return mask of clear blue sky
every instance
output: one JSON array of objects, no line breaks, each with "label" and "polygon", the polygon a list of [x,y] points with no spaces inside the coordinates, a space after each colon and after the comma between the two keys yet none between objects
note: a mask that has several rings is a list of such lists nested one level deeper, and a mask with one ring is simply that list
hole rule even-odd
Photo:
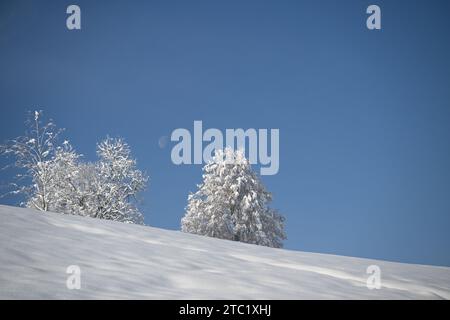
[{"label": "clear blue sky", "polygon": [[[276,175],[261,178],[274,196],[273,206],[286,216],[288,239],[284,246],[289,249],[450,266],[450,41],[450,3],[446,1],[223,1],[0,1],[0,141],[22,134],[26,110],[42,109],[62,127],[67,129],[66,136],[87,159],[94,159],[96,142],[107,135],[122,136],[129,142],[141,168],[151,175],[150,187],[144,195],[146,223],[160,228],[179,229],[188,195],[201,181],[201,165],[174,166],[170,157],[171,145],[160,149],[158,139],[169,134],[176,128],[192,128],[194,120],[202,120],[206,128],[280,128],[280,172]],[[376,3],[382,8],[382,31],[370,31],[365,27],[366,7]],[[66,30],[66,6],[77,3],[82,10],[82,31]],[[7,182],[11,175],[1,171],[0,182]],[[1,203],[12,204],[12,199],[1,199]]]}]

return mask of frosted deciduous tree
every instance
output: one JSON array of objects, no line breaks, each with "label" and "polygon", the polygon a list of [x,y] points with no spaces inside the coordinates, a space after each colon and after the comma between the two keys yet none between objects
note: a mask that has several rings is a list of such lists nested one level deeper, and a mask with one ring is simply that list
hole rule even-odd
[{"label": "frosted deciduous tree", "polygon": [[131,153],[129,145],[122,139],[116,139],[108,138],[97,145],[97,152],[99,160],[96,166],[97,175],[94,184],[97,191],[95,197],[96,207],[95,217],[130,223],[143,224],[143,217],[136,206],[137,196],[145,187],[148,181],[148,177],[136,168],[136,160],[131,157]]},{"label": "frosted deciduous tree", "polygon": [[80,207],[80,168],[82,164],[80,160],[81,155],[77,154],[73,149],[69,142],[65,140],[62,145],[57,147],[54,157],[49,162],[49,170],[53,179],[49,186],[49,211],[57,212],[61,213],[79,215],[88,215]]},{"label": "frosted deciduous tree", "polygon": [[[27,206],[33,208],[44,211],[48,211],[50,207],[51,190],[50,186],[54,180],[53,172],[50,168],[57,149],[56,143],[58,137],[62,130],[57,128],[51,120],[45,124],[41,121],[42,111],[36,111],[30,114],[26,122],[27,128],[26,134],[7,142],[5,145],[0,146],[0,153],[7,156],[13,156],[15,160],[12,166],[17,168],[21,171],[16,176],[16,181],[12,184],[13,190],[9,193],[16,194],[21,194],[25,195]],[[28,179],[31,180],[31,184],[23,185],[21,184]]]},{"label": "frosted deciduous tree", "polygon": [[21,169],[13,186],[12,194],[25,194],[24,205],[37,210],[79,215],[130,223],[143,224],[144,220],[137,206],[137,196],[147,185],[148,177],[136,168],[136,160],[131,157],[131,151],[129,145],[122,139],[115,139],[107,138],[97,146],[98,161],[94,163],[86,163],[81,161],[81,155],[77,154],[67,140],[58,146],[57,140],[62,130],[56,128],[52,121],[46,124],[41,123],[42,112],[37,111],[27,120],[28,130],[25,135],[12,140],[0,147],[0,154],[13,156],[15,160],[12,166]]},{"label": "frosted deciduous tree", "polygon": [[217,150],[213,160],[204,166],[203,183],[198,186],[199,190],[189,196],[186,213],[181,222],[182,226],[182,231],[202,235],[272,247],[282,247],[282,242],[286,237],[284,230],[284,218],[268,206],[272,199],[271,193],[266,190],[259,178],[253,171],[249,162],[242,151],[235,151],[230,148],[223,150]]}]

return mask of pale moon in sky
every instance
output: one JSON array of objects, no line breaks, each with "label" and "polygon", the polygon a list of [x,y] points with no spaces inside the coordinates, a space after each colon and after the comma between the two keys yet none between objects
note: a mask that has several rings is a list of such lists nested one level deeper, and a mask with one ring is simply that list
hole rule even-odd
[{"label": "pale moon in sky", "polygon": [[162,149],[166,147],[169,141],[169,140],[167,136],[163,136],[159,138],[158,143],[159,147]]}]

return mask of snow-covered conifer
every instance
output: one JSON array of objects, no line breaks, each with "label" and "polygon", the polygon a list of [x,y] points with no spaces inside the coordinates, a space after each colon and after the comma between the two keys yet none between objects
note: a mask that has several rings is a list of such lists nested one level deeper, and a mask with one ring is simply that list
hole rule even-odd
[{"label": "snow-covered conifer", "polygon": [[253,171],[242,150],[235,151],[229,147],[224,150],[217,150],[212,161],[204,166],[203,182],[196,193],[189,195],[186,213],[181,222],[182,226],[182,231],[202,235],[272,247],[282,247],[282,240],[286,238],[284,230],[284,218],[274,210],[268,207],[272,199],[271,193],[266,190],[259,178]]}]

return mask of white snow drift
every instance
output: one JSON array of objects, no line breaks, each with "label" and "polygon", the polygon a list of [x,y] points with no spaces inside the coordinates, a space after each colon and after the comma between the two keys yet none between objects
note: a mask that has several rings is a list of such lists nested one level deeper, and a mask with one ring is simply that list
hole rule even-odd
[{"label": "white snow drift", "polygon": [[[450,299],[450,268],[407,264],[276,249],[146,227],[84,217],[40,212],[28,209],[0,206],[0,299],[7,299],[333,299]],[[369,290],[365,284],[369,275],[365,272],[370,265],[378,265],[381,270],[381,290]],[[81,290],[69,290],[65,284],[69,276],[66,272],[70,265],[79,266],[81,271]]]}]

